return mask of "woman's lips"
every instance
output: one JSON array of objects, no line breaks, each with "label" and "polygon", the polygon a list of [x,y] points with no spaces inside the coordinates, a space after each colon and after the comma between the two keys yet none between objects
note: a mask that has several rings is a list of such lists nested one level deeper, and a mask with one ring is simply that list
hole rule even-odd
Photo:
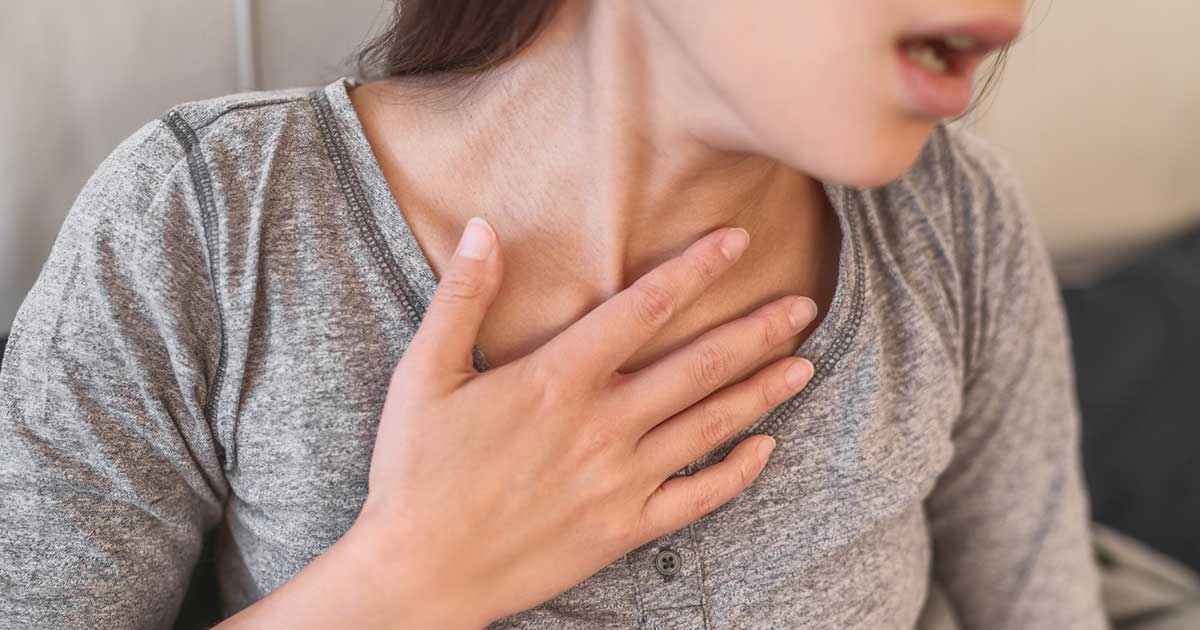
[{"label": "woman's lips", "polygon": [[897,47],[899,69],[914,109],[932,117],[950,117],[959,115],[968,107],[973,95],[973,78],[978,65],[989,53],[1015,39],[1020,29],[1020,22],[996,22],[978,23],[912,34],[902,39]]},{"label": "woman's lips", "polygon": [[[959,115],[969,106],[973,93],[973,73],[983,55],[973,53],[968,57],[957,53],[946,59],[929,47],[912,47],[902,46],[898,53],[905,82],[917,106],[923,113],[936,117],[950,117]],[[934,64],[941,64],[944,69],[940,71],[930,68]]]}]

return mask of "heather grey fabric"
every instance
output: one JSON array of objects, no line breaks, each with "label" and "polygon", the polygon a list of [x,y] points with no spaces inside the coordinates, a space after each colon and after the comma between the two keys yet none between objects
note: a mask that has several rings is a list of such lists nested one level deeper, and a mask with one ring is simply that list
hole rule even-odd
[{"label": "heather grey fabric", "polygon": [[[19,313],[0,379],[0,615],[4,628],[162,628],[170,625],[206,531],[218,527],[220,586],[228,612],[247,606],[287,580],[348,529],[364,499],[374,432],[391,370],[417,328],[437,281],[388,190],[340,79],[322,88],[244,94],[181,105],[135,133],[102,163],[73,206],[45,268]],[[747,433],[770,433],[779,444],[760,478],[748,490],[692,525],[640,547],[546,604],[495,622],[492,629],[883,629],[916,627],[933,580],[963,628],[1064,630],[1104,628],[1080,471],[1077,409],[1062,310],[1048,260],[1012,174],[991,150],[969,135],[939,126],[915,166],[895,184],[872,190],[826,186],[844,232],[838,288],[827,318],[800,349],[818,368],[811,385],[682,474],[721,458]],[[654,555],[665,547],[681,554],[682,570],[667,579],[655,570]],[[476,347],[476,367],[489,367]]]},{"label": "heather grey fabric", "polygon": [[[1200,627],[1200,577],[1188,567],[1144,544],[1100,523],[1093,523],[1092,528],[1094,551],[1100,566],[1101,589],[1106,615],[1115,630],[1195,630]],[[962,630],[945,595],[936,582],[931,584],[931,591],[918,626],[923,630]]]}]

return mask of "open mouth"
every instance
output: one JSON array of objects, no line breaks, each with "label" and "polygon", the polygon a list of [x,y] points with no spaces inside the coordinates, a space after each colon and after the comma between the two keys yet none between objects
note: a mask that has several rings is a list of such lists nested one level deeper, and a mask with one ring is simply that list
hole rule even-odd
[{"label": "open mouth", "polygon": [[973,24],[904,36],[898,43],[898,56],[912,106],[924,115],[937,117],[960,115],[969,106],[973,93],[973,78],[978,65],[988,54],[1009,43],[1018,35],[1020,22],[1000,21]]},{"label": "open mouth", "polygon": [[973,68],[965,68],[966,62],[973,57],[977,57],[981,46],[980,41],[969,35],[948,35],[940,38],[908,40],[901,44],[902,51],[909,59],[930,72],[937,74],[958,74],[965,70],[973,70]]}]

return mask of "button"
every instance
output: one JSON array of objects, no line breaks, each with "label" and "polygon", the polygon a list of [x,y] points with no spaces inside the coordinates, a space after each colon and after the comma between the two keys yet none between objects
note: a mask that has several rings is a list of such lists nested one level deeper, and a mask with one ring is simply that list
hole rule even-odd
[{"label": "button", "polygon": [[682,563],[682,558],[678,553],[670,549],[663,549],[657,553],[654,561],[656,570],[663,576],[672,576],[680,571]]}]

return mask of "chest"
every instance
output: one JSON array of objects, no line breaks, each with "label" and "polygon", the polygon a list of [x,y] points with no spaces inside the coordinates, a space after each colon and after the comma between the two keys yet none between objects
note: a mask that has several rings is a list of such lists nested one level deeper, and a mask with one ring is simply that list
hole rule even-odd
[{"label": "chest", "polygon": [[[548,603],[497,623],[495,628],[791,627],[796,619],[807,620],[803,627],[910,627],[924,601],[929,549],[921,505],[950,456],[950,428],[960,405],[955,363],[937,322],[911,317],[900,330],[889,323],[897,314],[922,312],[902,294],[876,290],[853,326],[830,347],[844,348],[812,386],[762,418],[745,433],[771,433],[780,443],[762,476],[745,492],[692,525],[644,545]],[[374,433],[392,367],[415,330],[413,322],[394,316],[385,299],[317,298],[332,316],[313,328],[275,327],[249,317],[246,347],[231,352],[229,383],[237,384],[235,430],[226,433],[227,447],[235,455],[228,475],[233,493],[227,511],[228,537],[220,558],[225,600],[243,605],[261,597],[287,580],[349,529],[365,497]]]},{"label": "chest", "polygon": [[[823,235],[809,234],[761,243],[761,251],[749,252],[687,305],[680,308],[658,333],[629,357],[619,370],[626,373],[644,368],[717,327],[743,317],[762,306],[787,295],[805,295],[818,304],[818,321],[745,366],[735,382],[780,358],[794,354],[806,337],[818,326],[831,301],[838,278],[836,233]],[[597,275],[586,271],[546,270],[542,262],[526,264],[520,251],[506,252],[504,279],[499,291],[484,320],[476,343],[493,366],[505,364],[532,352],[611,297],[615,291],[603,291],[586,279]],[[435,267],[444,268],[448,261],[434,261]]]}]

